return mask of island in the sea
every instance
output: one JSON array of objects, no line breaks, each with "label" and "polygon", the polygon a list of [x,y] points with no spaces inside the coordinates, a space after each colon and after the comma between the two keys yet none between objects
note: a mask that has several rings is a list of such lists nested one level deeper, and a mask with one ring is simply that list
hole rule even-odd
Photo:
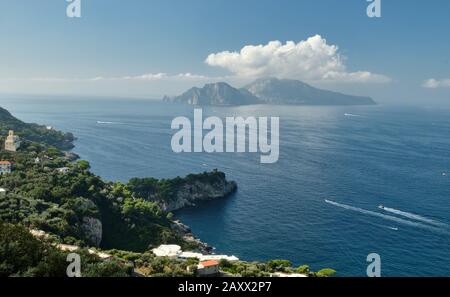
[{"label": "island in the sea", "polygon": [[292,262],[285,260],[273,260],[265,263],[240,261],[236,256],[211,255],[212,249],[206,244],[195,238],[189,227],[174,219],[173,211],[210,199],[226,198],[237,190],[237,183],[227,180],[225,174],[217,170],[170,179],[134,178],[127,182],[108,182],[91,172],[89,162],[78,159],[76,155],[66,151],[72,148],[75,137],[71,134],[58,131],[50,127],[25,123],[12,116],[7,110],[0,108],[0,264],[0,276],[66,276],[67,255],[74,251],[82,257],[83,265],[82,276],[200,276],[210,274],[236,276],[280,276],[291,275],[314,276],[329,276],[335,272],[329,268],[313,273],[308,266],[292,267]]},{"label": "island in the sea", "polygon": [[316,88],[298,80],[294,80],[271,78],[259,79],[244,87],[239,89],[235,88],[224,82],[207,84],[202,88],[194,87],[180,95],[173,97],[165,96],[162,101],[169,102],[205,106],[209,105],[222,106],[232,106],[258,104],[289,105],[372,105],[376,104],[374,100],[369,97],[348,95],[340,93]]}]

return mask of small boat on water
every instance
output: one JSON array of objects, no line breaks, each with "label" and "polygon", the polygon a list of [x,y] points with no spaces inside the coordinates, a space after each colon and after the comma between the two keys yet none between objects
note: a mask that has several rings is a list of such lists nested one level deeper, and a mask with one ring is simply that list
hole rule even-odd
[{"label": "small boat on water", "polygon": [[386,208],[382,205],[379,205],[378,208],[382,209]]}]

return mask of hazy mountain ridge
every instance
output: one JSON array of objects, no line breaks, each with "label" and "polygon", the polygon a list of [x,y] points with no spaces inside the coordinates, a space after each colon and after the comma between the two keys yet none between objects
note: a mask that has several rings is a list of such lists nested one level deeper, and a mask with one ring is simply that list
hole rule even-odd
[{"label": "hazy mountain ridge", "polygon": [[237,105],[258,104],[261,100],[246,90],[240,90],[235,88],[224,82],[215,83],[207,84],[202,88],[194,87],[179,96],[170,98],[165,96],[163,100],[167,102],[184,103],[194,105],[225,105],[223,106]]},{"label": "hazy mountain ridge", "polygon": [[207,84],[202,88],[195,87],[190,89],[179,96],[171,97],[164,96],[163,101],[169,102],[180,103],[194,105],[220,105],[225,106],[259,104],[306,105],[372,105],[376,104],[374,100],[369,97],[348,95],[336,92],[315,88],[303,82],[296,80],[269,78],[259,79],[240,89],[235,88],[226,83],[222,82]]},{"label": "hazy mountain ridge", "polygon": [[315,88],[301,81],[284,79],[282,80],[274,78],[266,78],[264,79],[259,79],[248,85],[243,88],[259,98],[266,103],[275,104],[309,105],[370,105],[377,104],[369,97],[348,95],[336,92]]}]

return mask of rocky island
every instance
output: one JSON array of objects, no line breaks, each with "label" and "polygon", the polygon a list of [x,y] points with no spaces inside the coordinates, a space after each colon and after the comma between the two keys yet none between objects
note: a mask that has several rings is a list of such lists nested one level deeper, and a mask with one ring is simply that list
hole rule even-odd
[{"label": "rocky island", "polygon": [[290,105],[372,105],[376,104],[374,100],[369,97],[348,95],[340,93],[316,88],[298,80],[294,80],[271,78],[265,78],[257,80],[241,89],[237,89],[224,82],[220,82],[211,84],[207,84],[202,88],[195,87],[178,96],[172,97],[165,96],[162,101],[167,102],[180,103],[204,106],[208,105],[221,106],[231,106],[257,104]]}]

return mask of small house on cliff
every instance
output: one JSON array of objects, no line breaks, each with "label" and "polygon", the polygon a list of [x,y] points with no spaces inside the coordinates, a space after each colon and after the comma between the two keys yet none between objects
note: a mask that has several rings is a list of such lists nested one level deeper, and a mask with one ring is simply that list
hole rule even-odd
[{"label": "small house on cliff", "polygon": [[209,261],[200,262],[197,267],[197,274],[201,276],[213,276],[219,274],[219,262],[214,260],[207,260]]}]

